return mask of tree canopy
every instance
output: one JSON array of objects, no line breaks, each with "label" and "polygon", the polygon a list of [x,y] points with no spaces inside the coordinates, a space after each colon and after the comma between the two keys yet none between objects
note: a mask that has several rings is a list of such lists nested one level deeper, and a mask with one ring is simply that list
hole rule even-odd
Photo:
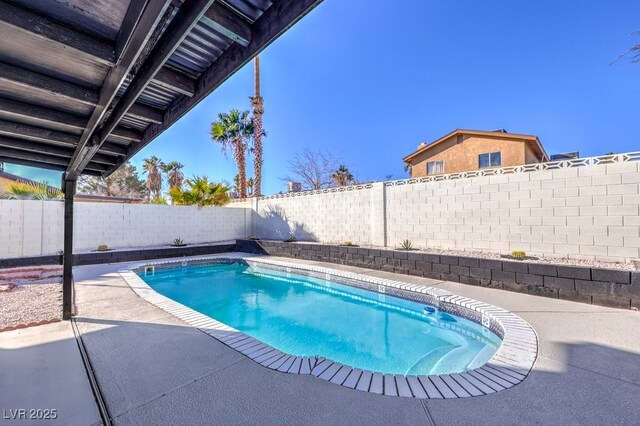
[{"label": "tree canopy", "polygon": [[147,188],[144,180],[140,179],[137,169],[129,162],[124,164],[108,177],[81,176],[78,180],[78,193],[118,197],[145,198],[147,194]]}]

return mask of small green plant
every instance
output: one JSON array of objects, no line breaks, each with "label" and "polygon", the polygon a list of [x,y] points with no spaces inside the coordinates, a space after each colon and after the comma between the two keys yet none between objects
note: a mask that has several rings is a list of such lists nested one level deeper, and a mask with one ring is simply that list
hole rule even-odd
[{"label": "small green plant", "polygon": [[168,203],[166,198],[164,197],[157,197],[148,201],[149,204],[162,205],[167,205]]},{"label": "small green plant", "polygon": [[176,246],[182,246],[186,245],[182,239],[178,238],[176,238],[175,240],[174,238],[173,245]]},{"label": "small green plant", "polygon": [[411,240],[407,239],[406,239],[401,242],[400,247],[403,250],[412,250],[413,248],[413,246]]},{"label": "small green plant", "polygon": [[525,259],[526,255],[525,251],[520,250],[516,250],[511,253],[511,257],[518,260],[522,260]]},{"label": "small green plant", "polygon": [[343,243],[344,246],[353,246],[353,242],[349,240],[345,240]]},{"label": "small green plant", "polygon": [[295,242],[296,240],[295,236],[292,235],[290,236],[286,239],[285,238],[284,242]]},{"label": "small green plant", "polygon": [[105,244],[100,244],[99,246],[98,244],[97,251],[108,251],[109,249],[109,247]]}]

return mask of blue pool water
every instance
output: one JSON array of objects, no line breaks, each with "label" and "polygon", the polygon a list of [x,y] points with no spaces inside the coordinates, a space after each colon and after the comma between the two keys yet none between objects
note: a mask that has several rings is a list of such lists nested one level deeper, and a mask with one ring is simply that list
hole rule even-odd
[{"label": "blue pool water", "polygon": [[500,338],[479,324],[453,315],[440,312],[427,305],[313,278],[235,263],[186,266],[154,271],[153,275],[140,274],[141,278],[159,293],[245,333],[282,351],[297,356],[321,356],[353,367],[391,374],[441,374],[461,372],[480,366],[490,359],[501,343]]}]

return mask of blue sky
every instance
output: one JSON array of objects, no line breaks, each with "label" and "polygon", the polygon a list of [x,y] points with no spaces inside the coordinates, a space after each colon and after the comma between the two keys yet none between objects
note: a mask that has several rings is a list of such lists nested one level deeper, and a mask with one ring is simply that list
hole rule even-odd
[{"label": "blue sky", "polygon": [[[361,180],[383,179],[387,175],[404,178],[402,157],[414,150],[418,143],[431,141],[456,128],[491,129],[504,128],[511,132],[538,135],[549,153],[579,150],[582,156],[640,150],[640,65],[624,61],[610,65],[618,56],[640,40],[630,34],[640,29],[640,3],[636,0],[540,0],[533,2],[505,0],[410,0],[387,2],[325,0],[321,5],[261,54],[263,96],[265,100],[264,124],[269,136],[265,141],[264,193],[274,193],[284,189],[280,177],[288,174],[288,159],[303,148],[329,150]],[[143,158],[155,154],[163,160],[182,162],[187,176],[197,174],[230,181],[236,172],[233,160],[222,155],[218,146],[209,140],[209,125],[218,113],[234,108],[250,109],[249,101],[253,88],[253,69],[250,63],[132,160],[139,167]]]}]

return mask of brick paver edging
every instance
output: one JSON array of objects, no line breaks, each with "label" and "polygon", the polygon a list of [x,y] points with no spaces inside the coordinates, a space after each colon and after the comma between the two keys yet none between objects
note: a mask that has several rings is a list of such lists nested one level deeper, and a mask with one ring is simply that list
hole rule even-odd
[{"label": "brick paver edging", "polygon": [[60,322],[62,318],[52,318],[54,319],[43,320],[32,322],[15,325],[9,326],[4,327],[0,328],[0,333],[4,332],[11,331],[28,328],[32,327]]},{"label": "brick paver edging", "polygon": [[506,310],[471,299],[455,295],[441,289],[411,284],[326,268],[296,264],[243,254],[224,254],[226,255],[191,258],[186,262],[227,259],[241,260],[251,264],[284,268],[293,272],[311,272],[383,286],[387,289],[410,292],[435,298],[440,306],[446,305],[480,314],[482,321],[497,325],[502,331],[502,343],[492,358],[483,366],[463,373],[425,376],[408,376],[397,374],[384,374],[350,367],[322,357],[299,357],[284,353],[231,327],[164,296],[152,289],[133,270],[140,267],[185,262],[181,260],[142,263],[119,273],[138,296],[182,320],[257,362],[270,369],[286,373],[312,375],[335,384],[362,391],[392,396],[423,398],[457,398],[487,395],[513,387],[525,379],[532,368],[537,356],[537,337],[531,326],[521,318]]}]

